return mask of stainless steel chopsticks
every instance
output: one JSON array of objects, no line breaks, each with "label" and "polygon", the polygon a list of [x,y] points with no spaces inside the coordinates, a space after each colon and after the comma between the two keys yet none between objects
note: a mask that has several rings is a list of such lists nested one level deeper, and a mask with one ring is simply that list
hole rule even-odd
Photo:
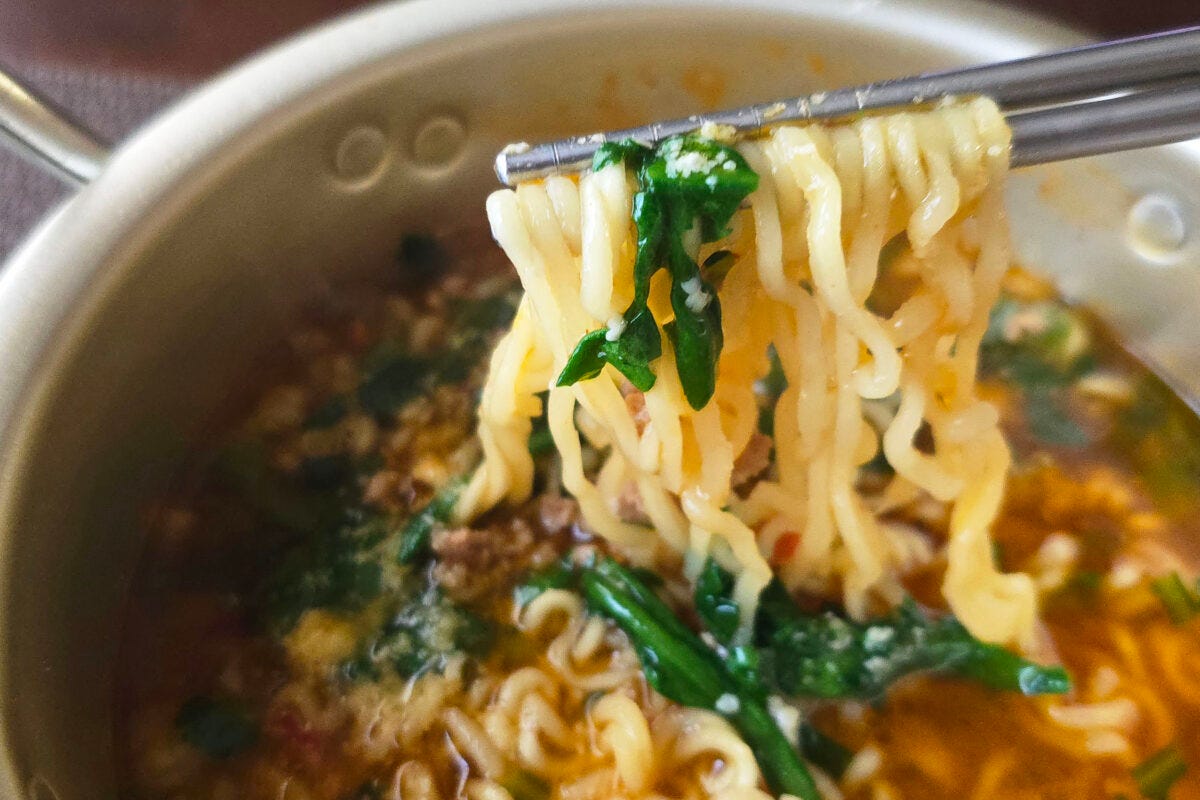
[{"label": "stainless steel chopsticks", "polygon": [[862,112],[932,102],[947,96],[988,95],[1003,108],[1013,132],[1012,165],[1022,166],[1180,141],[1200,136],[1200,30],[1199,26],[963,69],[908,77],[625,129],[536,145],[509,145],[496,158],[496,174],[507,185],[558,173],[586,169],[596,149],[605,142],[631,138],[648,144],[695,130],[707,122],[730,126],[751,135],[774,123],[853,116]]}]

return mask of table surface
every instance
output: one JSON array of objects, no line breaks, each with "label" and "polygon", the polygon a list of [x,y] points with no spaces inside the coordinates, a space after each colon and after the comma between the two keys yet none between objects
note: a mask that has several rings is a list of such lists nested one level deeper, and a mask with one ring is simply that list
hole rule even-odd
[{"label": "table surface", "polygon": [[[271,42],[332,16],[368,4],[362,0],[289,0],[285,3],[258,3],[241,0],[109,0],[87,3],[76,0],[0,0],[0,62],[110,141],[117,141],[192,85]],[[1108,38],[1200,23],[1200,3],[1195,0],[1008,0],[1008,4],[1028,8]],[[42,214],[63,196],[65,190],[56,182],[0,148],[0,260],[10,251]]]}]

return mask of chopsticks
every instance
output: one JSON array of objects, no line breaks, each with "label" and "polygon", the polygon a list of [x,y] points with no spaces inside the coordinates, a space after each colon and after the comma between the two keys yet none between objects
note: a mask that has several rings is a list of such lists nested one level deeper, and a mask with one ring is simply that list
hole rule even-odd
[{"label": "chopsticks", "polygon": [[550,175],[586,169],[600,144],[631,138],[647,144],[692,131],[709,122],[730,126],[752,136],[767,126],[783,122],[848,117],[869,111],[932,103],[946,97],[988,95],[1004,110],[1013,133],[1011,161],[1016,167],[1181,141],[1200,136],[1200,26],[963,69],[919,75],[777,101],[531,146],[522,143],[508,146],[497,156],[495,167],[500,182],[509,185]]}]

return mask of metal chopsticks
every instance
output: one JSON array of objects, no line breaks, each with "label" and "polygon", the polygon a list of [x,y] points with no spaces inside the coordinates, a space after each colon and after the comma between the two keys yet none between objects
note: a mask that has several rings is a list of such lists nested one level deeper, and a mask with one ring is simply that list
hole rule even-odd
[{"label": "metal chopsticks", "polygon": [[1180,141],[1200,136],[1200,30],[1199,26],[986,65],[902,78],[642,126],[536,145],[509,145],[496,158],[496,174],[507,186],[557,173],[579,171],[587,167],[600,144],[629,138],[648,143],[695,130],[707,122],[729,125],[751,136],[769,125],[783,122],[846,117],[864,112],[935,101],[948,96],[988,95],[1004,110],[1013,132],[1012,165],[1023,166]]}]

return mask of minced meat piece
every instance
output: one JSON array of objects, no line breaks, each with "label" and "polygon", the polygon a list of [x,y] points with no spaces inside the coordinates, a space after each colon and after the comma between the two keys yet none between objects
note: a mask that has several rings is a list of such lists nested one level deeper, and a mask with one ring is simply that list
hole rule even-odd
[{"label": "minced meat piece", "polygon": [[644,503],[635,481],[626,481],[616,499],[616,505],[615,512],[622,521],[635,524],[650,525],[651,521],[645,509]]},{"label": "minced meat piece", "polygon": [[402,510],[410,508],[414,501],[417,493],[412,477],[393,470],[384,469],[373,474],[367,482],[363,492],[363,500],[371,505],[390,510]]},{"label": "minced meat piece", "polygon": [[740,487],[762,474],[770,465],[770,455],[773,444],[770,438],[760,433],[754,433],[742,452],[735,461],[731,478],[731,484],[735,487]]},{"label": "minced meat piece", "polygon": [[645,395],[627,381],[623,381],[620,390],[624,397],[627,408],[640,436],[650,421],[650,416],[645,404]]},{"label": "minced meat piece", "polygon": [[434,575],[439,585],[455,600],[470,601],[492,592],[524,570],[536,542],[531,526],[519,517],[506,523],[486,528],[459,527],[435,531],[430,544],[437,558]]},{"label": "minced meat piece", "polygon": [[569,497],[547,494],[538,499],[538,518],[545,532],[552,535],[563,533],[572,527],[578,518],[579,508],[577,501]]}]

